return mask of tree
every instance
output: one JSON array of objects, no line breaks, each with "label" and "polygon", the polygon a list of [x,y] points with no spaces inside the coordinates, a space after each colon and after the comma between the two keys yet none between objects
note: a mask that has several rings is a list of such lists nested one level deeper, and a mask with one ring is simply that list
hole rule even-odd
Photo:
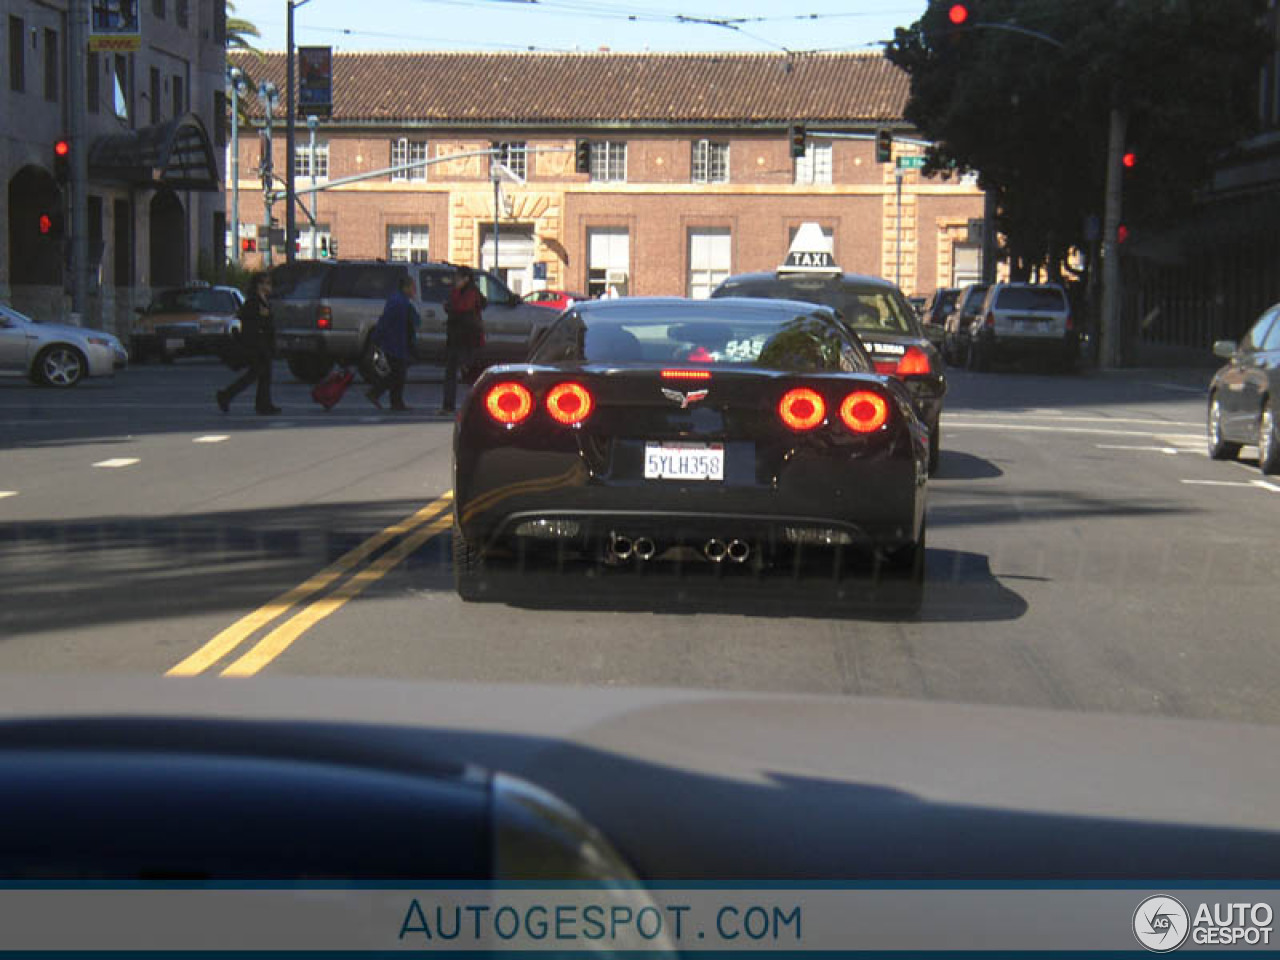
[{"label": "tree", "polygon": [[[239,53],[252,54],[259,62],[264,59],[262,51],[254,45],[251,39],[260,39],[261,34],[256,25],[245,19],[234,16],[236,9],[234,0],[226,0],[226,50],[228,54]],[[256,89],[256,85],[245,57],[238,57],[237,64],[243,73],[246,86],[251,91]],[[246,98],[242,98],[238,101],[239,107],[239,122],[248,123],[248,112]]]},{"label": "tree", "polygon": [[[948,3],[934,0],[918,22],[898,30],[885,55],[910,75],[911,88],[905,116],[935,145],[929,154],[926,174],[977,171],[981,185],[996,192],[1004,250],[1015,277],[1025,278],[1033,266],[1045,264],[1057,279],[1072,248],[1086,248],[1086,217],[1100,214],[1105,190],[1108,118],[1113,104],[1129,116],[1129,146],[1141,160],[1125,177],[1125,222],[1154,228],[1184,215],[1214,156],[1247,134],[1255,122],[1257,76],[1271,43],[1259,24],[1267,0],[984,0],[966,28],[953,30],[947,20]],[[984,25],[1012,26],[1045,34],[1060,43],[1060,47],[1026,35]]]}]

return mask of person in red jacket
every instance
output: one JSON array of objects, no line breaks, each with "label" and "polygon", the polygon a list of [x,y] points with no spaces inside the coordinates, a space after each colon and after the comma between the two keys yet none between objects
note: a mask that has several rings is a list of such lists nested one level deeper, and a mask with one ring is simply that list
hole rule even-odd
[{"label": "person in red jacket", "polygon": [[455,283],[445,307],[447,319],[446,334],[446,357],[441,414],[455,413],[458,371],[467,369],[475,352],[484,345],[483,309],[488,302],[475,283],[473,271],[468,266],[460,266],[457,271]]}]

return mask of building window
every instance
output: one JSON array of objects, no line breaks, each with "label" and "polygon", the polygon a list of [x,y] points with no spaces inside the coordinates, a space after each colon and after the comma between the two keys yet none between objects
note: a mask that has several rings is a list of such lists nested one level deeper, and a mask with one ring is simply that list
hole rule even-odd
[{"label": "building window", "polygon": [[215,90],[214,95],[214,124],[216,145],[223,146],[227,143],[228,109],[228,101],[225,93],[221,90]]},{"label": "building window", "polygon": [[625,182],[627,178],[627,146],[626,142],[598,141],[591,144],[590,165],[590,180],[600,182]]},{"label": "building window", "polygon": [[150,71],[150,92],[149,96],[150,106],[150,123],[154,125],[160,123],[161,111],[161,76],[158,68],[152,67]]},{"label": "building window", "polygon": [[522,179],[527,179],[527,143],[522,141],[509,141],[492,144],[498,152],[496,158],[497,162],[509,169],[514,175]]},{"label": "building window", "polygon": [[[399,166],[409,163],[424,161],[429,159],[428,142],[424,140],[410,140],[405,137],[391,141],[391,166]],[[427,179],[427,167],[421,166],[406,170],[396,171],[391,174],[391,181],[422,181]]]},{"label": "building window", "polygon": [[393,261],[414,262],[426,262],[429,258],[429,228],[425,224],[416,226],[390,226],[387,231],[388,243],[388,259]]},{"label": "building window", "polygon": [[795,159],[795,183],[804,185],[813,184],[832,184],[832,144],[807,141],[805,155]]},{"label": "building window", "polygon": [[689,232],[689,297],[697,299],[709,298],[713,290],[731,274],[732,236],[728,228],[700,228]]},{"label": "building window", "polygon": [[693,143],[692,177],[693,183],[729,183],[729,144],[713,142],[706,140],[700,140]]},{"label": "building window", "polygon": [[175,75],[172,79],[172,92],[173,114],[175,119],[181,117],[185,112],[185,85],[182,77]]},{"label": "building window", "polygon": [[89,113],[96,114],[100,112],[100,100],[101,96],[100,83],[101,79],[100,72],[102,68],[98,52],[89,52],[87,57],[86,90],[86,108]]},{"label": "building window", "polygon": [[20,93],[25,91],[25,25],[22,18],[12,15],[8,18],[9,30],[9,49],[10,83],[11,90]]},{"label": "building window", "polygon": [[952,246],[952,271],[951,286],[964,286],[981,281],[981,247],[976,244],[963,244],[957,243]]},{"label": "building window", "polygon": [[114,60],[114,83],[113,96],[114,112],[119,119],[128,120],[132,115],[132,91],[130,80],[129,62],[127,56],[120,54],[116,54]]},{"label": "building window", "polygon": [[165,19],[166,13],[166,5],[165,0],[153,0],[153,13],[157,18],[162,20]]},{"label": "building window", "polygon": [[[312,178],[310,140],[303,141],[299,141],[295,147],[295,158],[294,169],[295,177]],[[329,175],[329,146],[327,142],[317,141],[315,151],[315,179],[327,179]]]},{"label": "building window", "polygon": [[612,294],[623,295],[629,293],[629,269],[630,263],[629,232],[624,228],[595,228],[587,230],[588,248],[588,271],[587,294],[593,298]]},{"label": "building window", "polygon": [[44,46],[44,98],[50,102],[57,102],[59,94],[59,61],[58,34],[55,30],[46,28],[43,32]]},{"label": "building window", "polygon": [[186,29],[189,25],[189,0],[175,0],[175,17],[177,24],[181,28]]}]

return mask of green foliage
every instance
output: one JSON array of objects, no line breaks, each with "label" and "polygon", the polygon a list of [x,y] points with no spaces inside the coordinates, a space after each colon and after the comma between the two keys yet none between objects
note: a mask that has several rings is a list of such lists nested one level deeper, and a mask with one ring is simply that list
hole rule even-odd
[{"label": "green foliage", "polygon": [[[935,143],[925,172],[978,171],[982,187],[996,190],[1008,255],[1017,271],[1032,264],[1060,264],[1071,247],[1085,247],[1084,218],[1101,214],[1105,189],[1108,118],[1113,104],[1125,110],[1130,124],[1126,147],[1138,153],[1139,166],[1125,174],[1125,222],[1156,226],[1184,213],[1215,155],[1252,131],[1255,122],[1257,78],[1271,43],[1259,23],[1267,0],[986,0],[973,4],[973,27],[951,32],[946,21],[948,2],[934,0],[924,15],[887,45],[886,56],[909,73],[912,87],[905,117]],[[1046,41],[982,24],[1012,26],[1049,35],[1063,45],[1059,48]]]},{"label": "green foliage", "polygon": [[214,285],[234,286],[247,296],[253,271],[224,258],[220,270],[216,265],[218,258],[203,249],[198,256],[197,275],[201,281]]}]

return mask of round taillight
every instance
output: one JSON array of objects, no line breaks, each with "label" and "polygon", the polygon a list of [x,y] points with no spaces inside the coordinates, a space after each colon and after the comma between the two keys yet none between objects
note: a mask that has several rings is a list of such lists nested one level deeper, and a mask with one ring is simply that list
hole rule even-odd
[{"label": "round taillight", "polygon": [[840,417],[847,427],[856,433],[869,433],[879,429],[885,424],[888,418],[888,403],[880,394],[869,391],[856,391],[845,398],[840,407]]},{"label": "round taillight", "polygon": [[530,391],[520,383],[512,382],[503,382],[495,385],[488,391],[485,400],[486,409],[493,419],[504,425],[515,425],[526,419],[533,410],[533,400]]},{"label": "round taillight", "polygon": [[589,390],[580,384],[571,382],[557,385],[546,396],[546,407],[553,419],[564,425],[575,425],[584,421],[590,414],[594,406],[593,397]]},{"label": "round taillight", "polygon": [[810,388],[795,388],[784,394],[778,405],[779,414],[784,423],[794,431],[806,431],[814,428],[822,423],[826,415],[825,402],[820,394]]}]

